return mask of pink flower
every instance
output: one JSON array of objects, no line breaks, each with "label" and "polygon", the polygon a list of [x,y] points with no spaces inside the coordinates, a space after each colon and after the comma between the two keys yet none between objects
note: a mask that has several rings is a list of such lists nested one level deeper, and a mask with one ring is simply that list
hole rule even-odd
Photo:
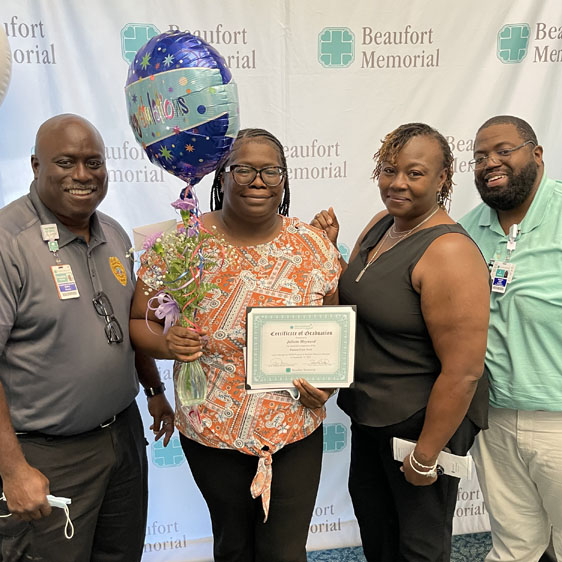
[{"label": "pink flower", "polygon": [[181,211],[188,211],[196,208],[197,204],[195,199],[191,198],[185,199],[180,198],[170,204],[175,208]]},{"label": "pink flower", "polygon": [[158,232],[146,237],[143,243],[143,248],[144,250],[148,250],[152,248],[156,242],[157,239],[161,237],[163,233],[161,232]]}]

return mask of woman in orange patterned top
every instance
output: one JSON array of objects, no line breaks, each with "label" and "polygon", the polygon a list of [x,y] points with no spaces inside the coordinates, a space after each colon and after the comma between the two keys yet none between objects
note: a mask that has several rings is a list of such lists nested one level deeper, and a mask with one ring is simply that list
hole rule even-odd
[{"label": "woman in orange patterned top", "polygon": [[200,332],[174,325],[164,336],[162,321],[151,315],[145,320],[148,300],[155,294],[156,280],[148,267],[141,268],[132,308],[131,335],[135,346],[157,358],[167,358],[185,362],[200,359],[207,377],[208,391],[205,402],[198,406],[200,423],[193,424],[176,403],[176,421],[183,449],[195,480],[205,499],[211,515],[214,540],[214,557],[216,562],[306,562],[305,546],[319,482],[322,453],[322,421],[326,415],[324,405],[332,391],[317,389],[302,379],[294,381],[301,398],[295,399],[286,391],[251,394],[246,393],[243,351],[245,344],[245,315],[247,306],[282,306],[335,304],[339,271],[338,254],[323,232],[287,215],[289,207],[289,184],[283,147],[273,135],[261,129],[247,129],[240,132],[230,153],[217,169],[212,190],[211,211],[201,217],[206,230],[217,234],[205,242],[204,255],[217,264],[204,272],[203,280],[217,286],[206,295],[197,316]]}]

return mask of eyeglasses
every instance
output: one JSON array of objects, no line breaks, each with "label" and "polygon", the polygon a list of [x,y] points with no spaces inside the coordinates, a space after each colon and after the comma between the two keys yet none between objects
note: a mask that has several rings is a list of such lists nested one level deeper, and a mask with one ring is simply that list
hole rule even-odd
[{"label": "eyeglasses", "polygon": [[282,167],[274,166],[257,169],[253,167],[244,165],[233,165],[225,167],[225,172],[231,172],[236,183],[243,186],[249,185],[254,181],[258,173],[263,183],[269,187],[276,187],[282,182],[286,175],[286,169]]},{"label": "eyeglasses", "polygon": [[528,144],[536,145],[536,144],[533,140],[528,140],[522,144],[513,148],[507,149],[502,149],[495,151],[489,153],[475,158],[469,161],[469,164],[473,170],[484,168],[487,164],[488,160],[492,158],[497,162],[503,162],[508,161],[512,153],[522,148]]},{"label": "eyeglasses", "polygon": [[94,308],[97,314],[104,317],[105,321],[105,325],[104,327],[106,336],[109,344],[114,343],[121,343],[123,340],[123,334],[122,329],[118,321],[114,315],[113,309],[108,297],[105,293],[100,291],[94,295],[92,303],[93,301]]}]

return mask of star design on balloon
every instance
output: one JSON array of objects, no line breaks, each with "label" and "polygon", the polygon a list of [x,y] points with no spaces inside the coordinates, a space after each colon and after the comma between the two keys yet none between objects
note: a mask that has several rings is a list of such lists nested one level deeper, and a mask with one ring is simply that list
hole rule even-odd
[{"label": "star design on balloon", "polygon": [[191,152],[195,151],[194,150],[194,149],[193,145],[189,144],[188,143],[185,147],[186,151]]},{"label": "star design on balloon", "polygon": [[132,99],[133,103],[136,103],[137,101],[137,95],[135,94],[133,94]]},{"label": "star design on balloon", "polygon": [[171,153],[169,149],[167,147],[163,146],[161,146],[160,149],[160,155],[164,158],[169,162],[173,158]]},{"label": "star design on balloon", "polygon": [[146,70],[150,63],[149,63],[151,55],[147,53],[147,54],[144,55],[141,62],[141,66],[143,70]]},{"label": "star design on balloon", "polygon": [[169,66],[173,63],[174,57],[174,55],[170,54],[163,59],[163,62],[164,66],[168,67]]}]

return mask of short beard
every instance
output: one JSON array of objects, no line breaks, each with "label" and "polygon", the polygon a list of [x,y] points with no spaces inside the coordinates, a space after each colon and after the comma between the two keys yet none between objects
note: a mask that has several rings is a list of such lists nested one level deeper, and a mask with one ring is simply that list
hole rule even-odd
[{"label": "short beard", "polygon": [[508,176],[508,181],[506,186],[502,188],[489,188],[485,180],[480,178],[475,178],[475,183],[478,191],[484,203],[495,210],[507,211],[515,209],[524,203],[529,196],[535,184],[538,173],[538,169],[535,162],[531,161],[524,167],[518,175],[514,175],[511,171],[501,173]]}]

